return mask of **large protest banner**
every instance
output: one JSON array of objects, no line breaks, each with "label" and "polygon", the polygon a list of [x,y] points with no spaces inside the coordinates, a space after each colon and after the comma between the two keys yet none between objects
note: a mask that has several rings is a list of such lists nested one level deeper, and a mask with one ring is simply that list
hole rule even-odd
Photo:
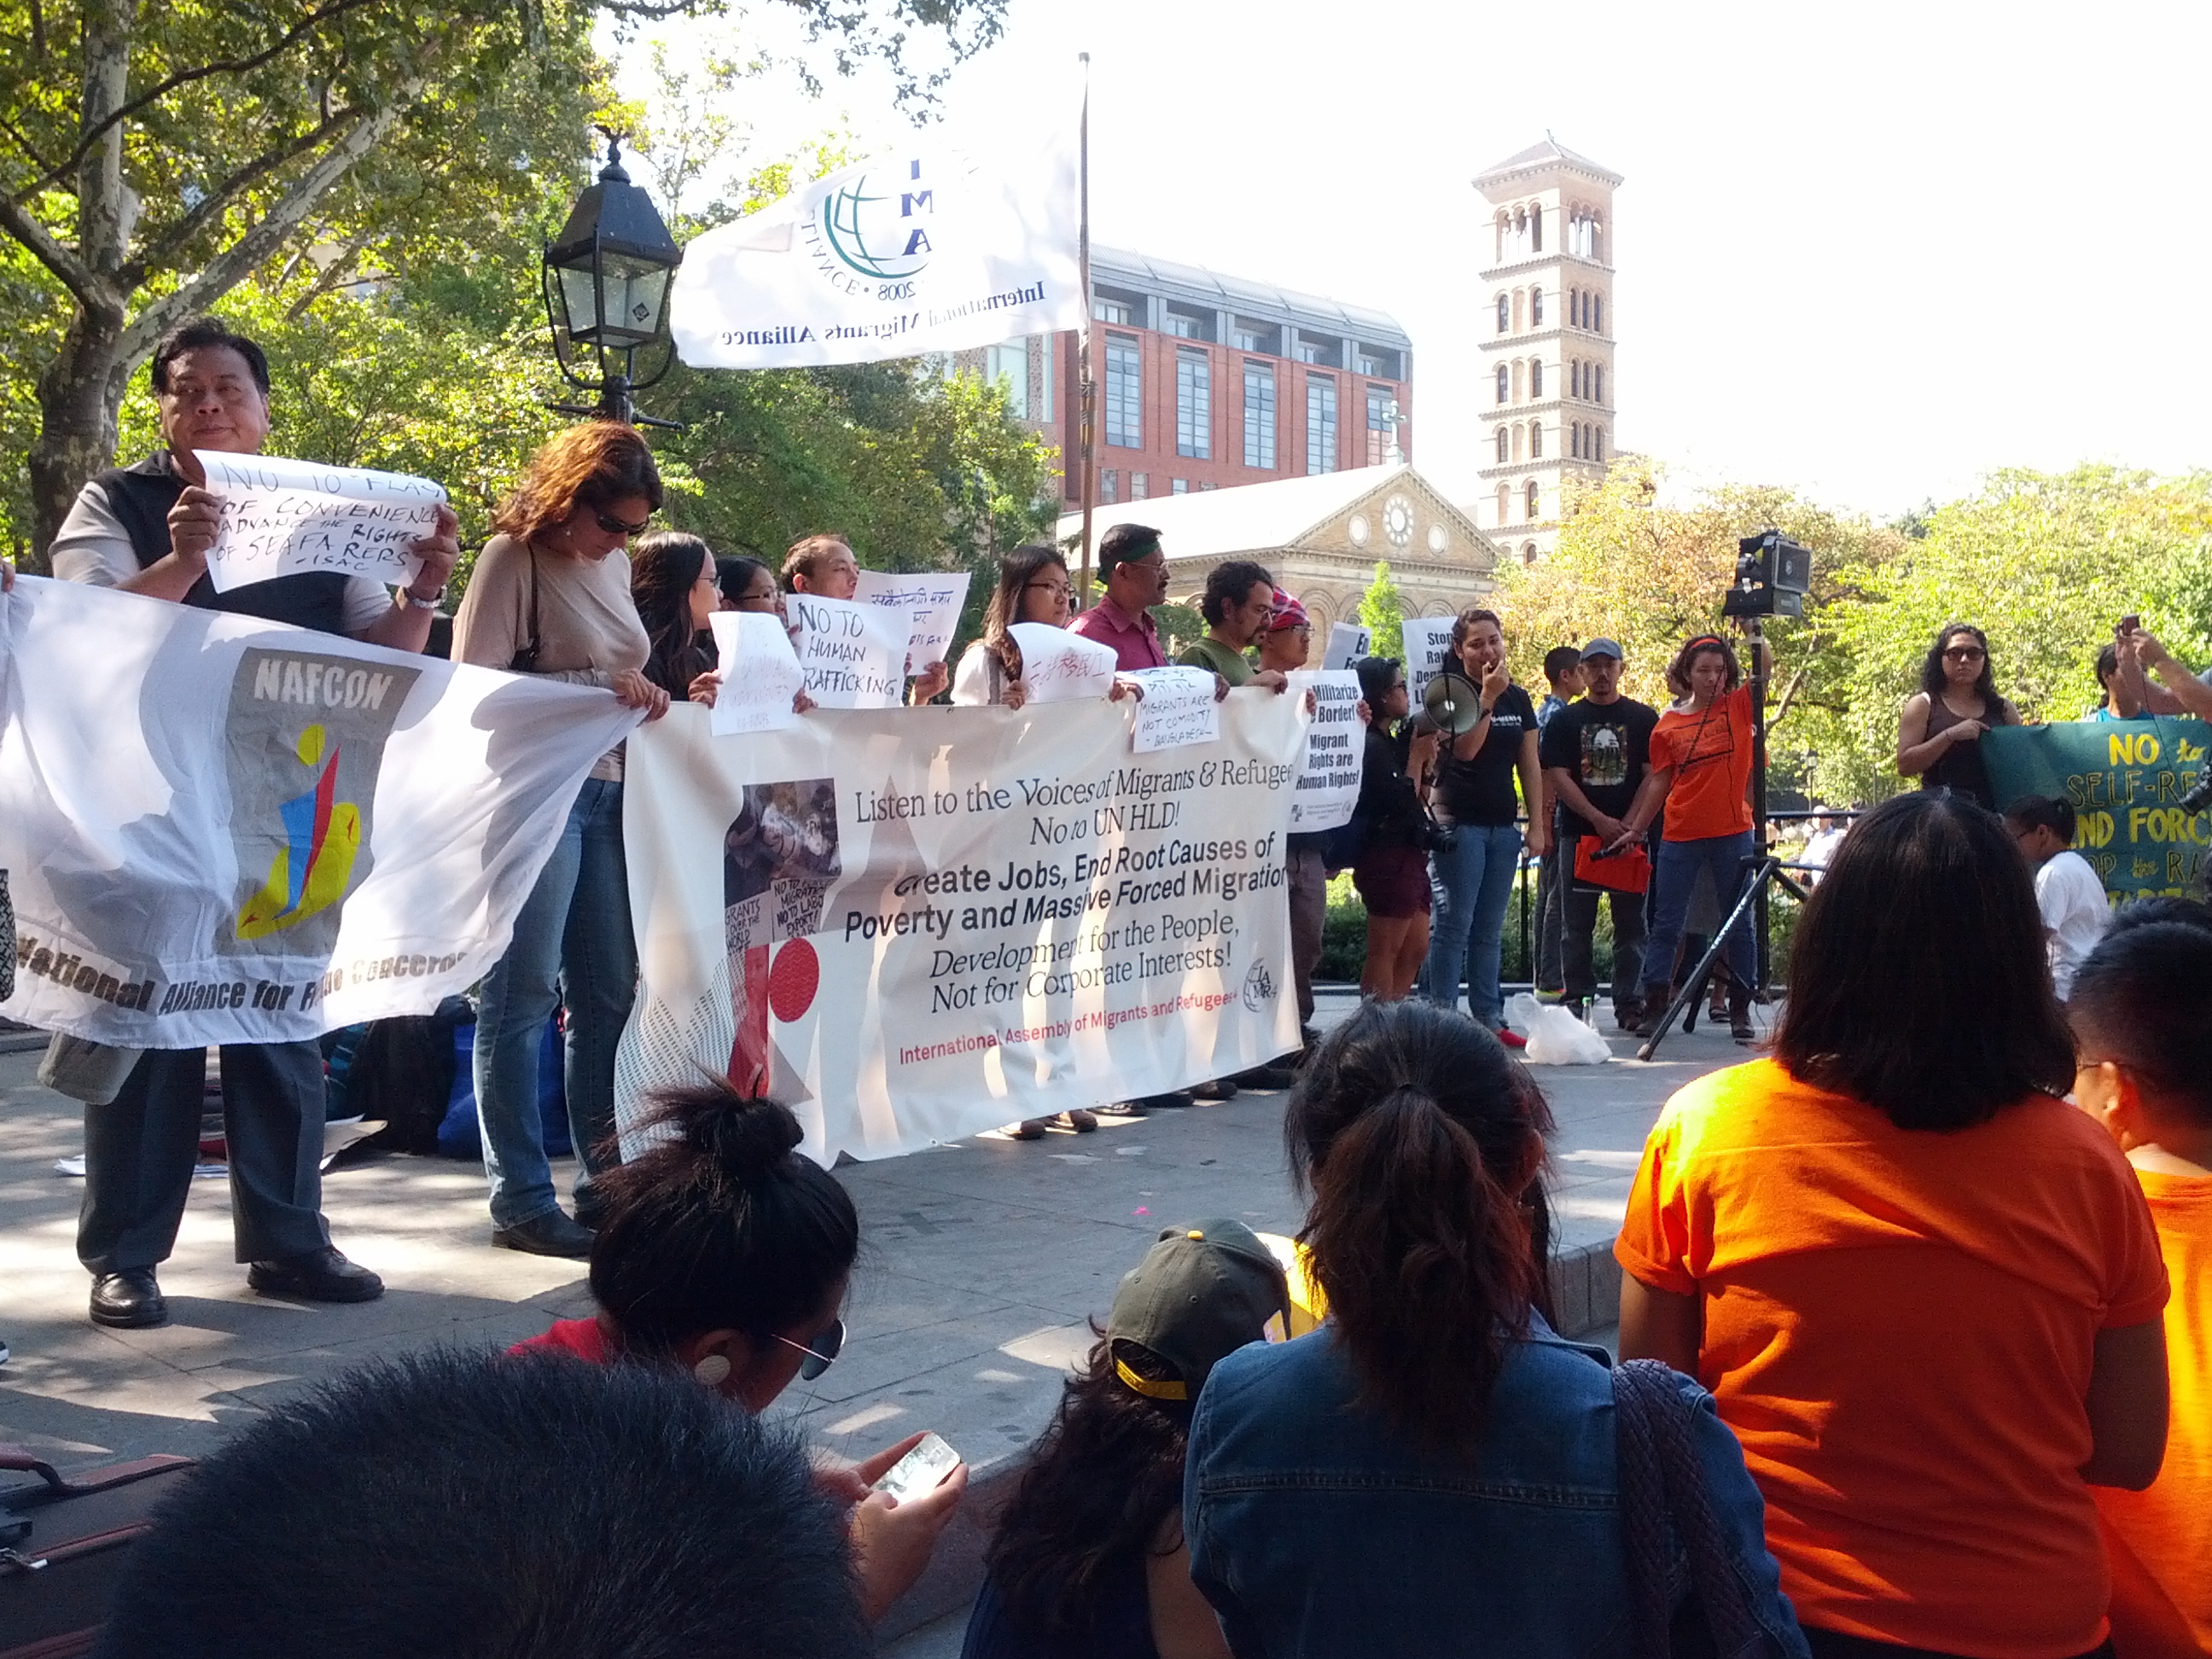
[{"label": "large protest banner", "polygon": [[38,1026],[119,1047],[179,1048],[305,1038],[352,1022],[432,1012],[442,996],[467,988],[497,961],[590,766],[638,720],[608,693],[412,656],[307,629],[72,584],[23,578],[0,604],[0,867],[9,870],[17,912],[16,990],[0,1012]]},{"label": "large protest banner", "polygon": [[1254,689],[1230,694],[1216,739],[1143,755],[1133,753],[1128,703],[816,713],[787,732],[714,738],[705,711],[679,706],[630,742],[625,783],[625,839],[643,985],[617,1063],[617,1114],[634,1146],[639,1105],[650,1089],[722,1073],[793,1106],[814,1158],[893,1156],[1027,1117],[1158,1092],[1242,1070],[1295,1048],[1283,842],[1304,733],[1301,700]]},{"label": "large protest banner", "polygon": [[2027,794],[2066,799],[2078,813],[2075,848],[2095,867],[2115,902],[2148,895],[2193,893],[2198,881],[2212,815],[2185,812],[2177,803],[2203,775],[2211,728],[2194,718],[2160,718],[1998,727],[1980,738],[1995,799],[2001,807]]}]

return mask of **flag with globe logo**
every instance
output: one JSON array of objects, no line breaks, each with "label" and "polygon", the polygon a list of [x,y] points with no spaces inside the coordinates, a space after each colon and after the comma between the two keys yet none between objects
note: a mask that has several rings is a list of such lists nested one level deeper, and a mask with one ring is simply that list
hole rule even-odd
[{"label": "flag with globe logo", "polygon": [[672,330],[684,361],[695,367],[753,368],[873,361],[960,349],[1081,325],[1083,309],[1078,258],[1079,210],[1074,149],[1067,142],[1048,143],[1002,166],[988,167],[953,148],[907,148],[825,176],[756,214],[702,235],[687,246],[672,299]]}]

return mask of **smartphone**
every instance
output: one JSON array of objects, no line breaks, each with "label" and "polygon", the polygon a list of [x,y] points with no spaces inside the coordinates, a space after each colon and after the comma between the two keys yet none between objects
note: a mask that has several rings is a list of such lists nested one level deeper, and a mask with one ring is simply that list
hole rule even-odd
[{"label": "smartphone", "polygon": [[901,1504],[917,1498],[934,1490],[961,1462],[960,1455],[934,1431],[929,1433],[875,1484],[873,1490],[885,1492]]},{"label": "smartphone", "polygon": [[2118,631],[2123,635],[2131,634],[2140,630],[2141,623],[2139,614],[2131,613],[2124,617],[2120,620]]}]

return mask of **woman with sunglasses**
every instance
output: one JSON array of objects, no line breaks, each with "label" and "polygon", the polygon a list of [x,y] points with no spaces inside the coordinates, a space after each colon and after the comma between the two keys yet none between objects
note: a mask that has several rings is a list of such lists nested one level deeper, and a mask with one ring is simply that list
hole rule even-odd
[{"label": "woman with sunglasses", "polygon": [[[794,1380],[817,1380],[837,1358],[847,1334],[840,1315],[858,1248],[859,1222],[850,1195],[827,1170],[797,1152],[803,1131],[789,1109],[773,1100],[740,1097],[724,1079],[659,1092],[642,1130],[647,1150],[604,1176],[604,1219],[590,1251],[593,1317],[562,1321],[511,1352],[556,1351],[594,1364],[636,1363],[679,1369],[740,1409],[757,1415]],[[918,1432],[856,1465],[820,1472],[824,1488],[854,1505],[849,1530],[866,1614],[872,1623],[919,1577],[968,1483],[963,1464],[927,1495],[898,1502],[870,1488],[923,1437]]]},{"label": "woman with sunglasses", "polygon": [[[589,1253],[592,1231],[560,1209],[542,1134],[538,1070],[544,1030],[557,1006],[567,1009],[564,1066],[567,1111],[580,1165],[576,1206],[588,1218],[611,1127],[615,1047],[632,1004],[636,970],[622,837],[622,749],[602,757],[579,793],[555,851],[517,917],[510,948],[481,987],[474,1076],[495,1245],[534,1254],[578,1258]],[[653,646],[633,600],[627,543],[646,529],[662,501],[662,483],[644,441],[628,425],[598,420],[566,428],[541,448],[493,520],[497,532],[482,551],[454,623],[453,659],[606,690],[653,720],[666,713],[670,694],[643,673]]]},{"label": "woman with sunglasses", "polygon": [[1920,690],[1905,703],[1899,721],[1896,769],[1902,776],[1919,776],[1923,788],[1960,794],[1994,811],[1997,806],[1978,739],[1994,726],[2022,723],[2016,708],[1996,691],[1986,635],[1978,627],[1954,621],[1942,628],[1923,662]]}]

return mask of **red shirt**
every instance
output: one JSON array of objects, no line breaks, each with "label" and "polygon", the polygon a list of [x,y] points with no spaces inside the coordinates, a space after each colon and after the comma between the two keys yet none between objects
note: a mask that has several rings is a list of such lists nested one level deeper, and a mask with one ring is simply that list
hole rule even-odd
[{"label": "red shirt", "polygon": [[512,1346],[508,1353],[559,1352],[593,1364],[611,1364],[616,1358],[614,1351],[608,1346],[603,1332],[594,1318],[557,1321],[547,1332]]},{"label": "red shirt", "polygon": [[1141,611],[1133,618],[1109,597],[1103,598],[1097,605],[1076,617],[1070,624],[1070,631],[1116,651],[1118,670],[1131,671],[1165,666],[1169,662],[1158,638],[1158,626],[1147,611]]}]

